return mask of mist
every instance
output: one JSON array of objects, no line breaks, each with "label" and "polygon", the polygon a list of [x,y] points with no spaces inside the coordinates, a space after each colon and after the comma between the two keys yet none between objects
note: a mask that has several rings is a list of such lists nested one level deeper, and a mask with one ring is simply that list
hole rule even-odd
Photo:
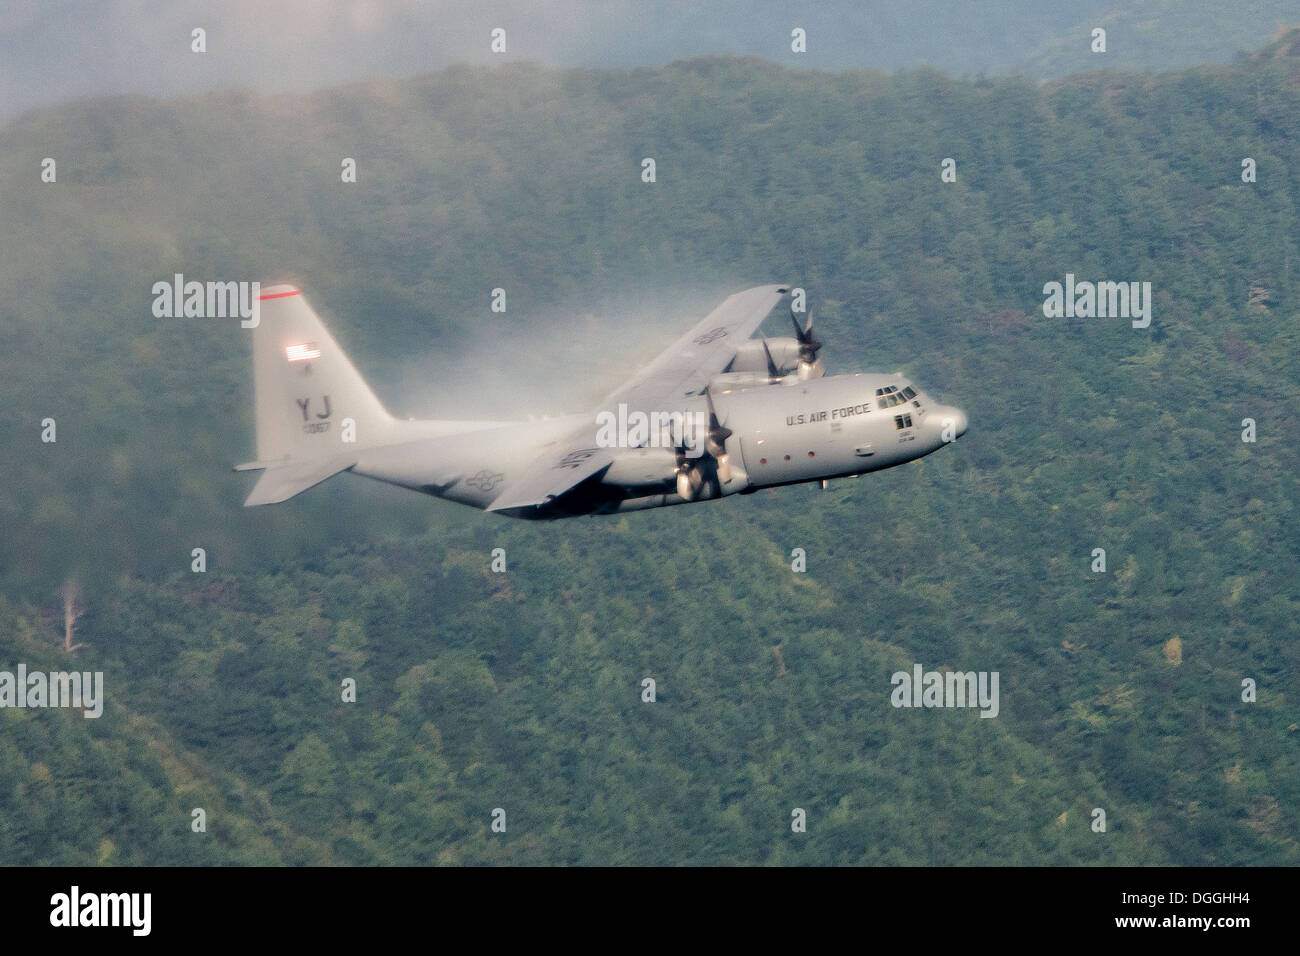
[{"label": "mist", "polygon": [[[478,321],[458,339],[410,343],[410,354],[391,371],[391,379],[371,383],[394,414],[418,418],[526,420],[589,411],[733,293],[761,281],[744,277],[725,288],[682,290],[665,281],[649,291],[642,285],[626,290],[620,302],[617,291],[598,304],[577,299],[563,305],[540,308],[523,316],[504,315]],[[770,325],[783,318],[774,310]],[[779,276],[762,281],[784,281]]]},{"label": "mist", "polygon": [[[1263,44],[1295,11],[1289,0],[1254,0],[1217,13],[1211,0],[1172,0],[1136,5],[1104,0],[1011,0],[995,5],[974,5],[946,0],[885,0],[790,3],[785,0],[721,0],[704,8],[683,0],[653,2],[566,0],[531,5],[515,1],[377,0],[324,4],[307,0],[236,0],[215,4],[192,0],[122,0],[92,5],[63,0],[17,0],[8,4],[0,31],[0,123],[29,110],[92,96],[137,94],[164,98],[233,88],[267,93],[298,92],[370,78],[409,77],[460,63],[496,63],[524,59],[555,66],[597,67],[655,65],[702,55],[752,55],[802,69],[895,69],[931,65],[954,74],[1016,70],[1047,78],[1095,68],[1169,69],[1204,61],[1229,62],[1238,51]],[[1090,28],[1104,22],[1118,39],[1106,61],[1091,57],[1086,43]],[[806,53],[791,50],[791,30],[797,26],[807,33]],[[494,29],[505,30],[505,51],[489,49]],[[193,30],[203,29],[205,53],[193,52]]]}]

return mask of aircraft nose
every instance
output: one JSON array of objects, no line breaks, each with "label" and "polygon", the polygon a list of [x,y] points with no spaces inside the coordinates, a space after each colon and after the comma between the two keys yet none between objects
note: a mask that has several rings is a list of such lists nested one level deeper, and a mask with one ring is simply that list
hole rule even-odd
[{"label": "aircraft nose", "polygon": [[943,414],[940,417],[945,424],[950,421],[953,427],[955,437],[959,437],[965,434],[968,428],[968,420],[967,416],[963,410],[954,406],[948,406],[943,410]]}]

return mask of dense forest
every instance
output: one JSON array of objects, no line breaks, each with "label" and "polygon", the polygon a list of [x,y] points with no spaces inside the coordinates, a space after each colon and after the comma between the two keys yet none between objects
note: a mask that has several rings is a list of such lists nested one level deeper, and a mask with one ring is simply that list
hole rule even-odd
[{"label": "dense forest", "polygon": [[[108,703],[97,721],[70,710],[0,710],[0,863],[456,863],[1255,864],[1300,862],[1297,501],[1300,315],[1300,30],[1238,63],[1153,76],[1099,71],[1043,85],[1021,77],[957,80],[934,70],[816,72],[723,56],[624,70],[456,67],[420,79],[364,83],[307,95],[96,99],[23,116],[0,135],[0,331],[0,668],[103,670]],[[522,523],[342,476],[282,506],[243,510],[251,479],[229,468],[252,457],[250,346],[237,320],[155,318],[150,287],[173,276],[298,282],[390,409],[405,416],[476,417],[581,410],[733,291],[768,281],[807,287],[831,372],[900,369],[970,414],[971,432],[940,454],[881,474],[621,517]],[[1001,713],[892,708],[890,674],[914,665],[1001,673]],[[1152,283],[1153,320],[1046,318],[1043,286],[1066,276]],[[63,585],[78,583],[77,651],[64,651]],[[508,291],[506,314],[489,310],[495,287]],[[492,549],[506,549],[508,572],[490,571]],[[807,810],[807,833],[791,832],[792,809]],[[357,183],[341,182],[342,159],[356,159]],[[791,571],[792,549],[806,549],[807,573]],[[44,158],[56,159],[57,182],[40,181]],[[206,810],[207,833],[191,831],[193,808]]]}]

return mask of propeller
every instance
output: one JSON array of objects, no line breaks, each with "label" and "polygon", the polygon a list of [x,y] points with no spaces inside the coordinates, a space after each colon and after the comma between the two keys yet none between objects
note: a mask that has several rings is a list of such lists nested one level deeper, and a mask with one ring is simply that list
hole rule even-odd
[{"label": "propeller", "polygon": [[[685,436],[676,450],[676,482],[677,494],[686,501],[692,501],[710,477],[714,496],[721,496],[721,486],[731,481],[732,477],[726,445],[726,440],[732,436],[733,431],[720,423],[710,394],[707,388],[703,391],[709,413],[708,428],[705,438],[705,452],[711,464],[705,466],[705,456],[688,457]],[[706,475],[706,467],[713,475]]]},{"label": "propeller", "polygon": [[702,477],[693,460],[687,457],[685,443],[677,447],[676,490],[679,497],[688,502],[693,500],[696,493],[702,484]]},{"label": "propeller", "polygon": [[717,417],[710,393],[706,387],[704,392],[709,414],[709,426],[706,447],[709,454],[715,459],[718,478],[724,484],[730,482],[731,474],[725,442],[734,432],[720,423]]},{"label": "propeller", "polygon": [[773,358],[766,340],[765,336],[761,336],[763,348],[766,358],[768,374],[771,380],[776,381],[781,377],[780,372]]},{"label": "propeller", "polygon": [[813,336],[813,315],[809,311],[805,327],[801,327],[796,315],[792,309],[791,319],[799,346],[799,376],[801,380],[814,377],[813,373],[817,362],[817,355],[823,344]]}]

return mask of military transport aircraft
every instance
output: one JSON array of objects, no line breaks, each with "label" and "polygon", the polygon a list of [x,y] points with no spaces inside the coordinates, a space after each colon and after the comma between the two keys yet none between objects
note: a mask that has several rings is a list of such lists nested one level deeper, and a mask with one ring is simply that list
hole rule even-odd
[{"label": "military transport aircraft", "polygon": [[750,338],[771,310],[791,294],[787,285],[759,286],[733,295],[591,412],[540,421],[402,421],[390,416],[296,288],[282,285],[263,288],[253,334],[257,459],[235,470],[264,469],[245,506],[283,502],[343,470],[494,512],[535,520],[612,513],[712,499],[776,486],[854,476],[897,465],[931,453],[966,432],[968,418],[959,408],[939,404],[897,373],[825,376],[810,316],[803,325],[792,311],[795,336],[771,340]]}]

